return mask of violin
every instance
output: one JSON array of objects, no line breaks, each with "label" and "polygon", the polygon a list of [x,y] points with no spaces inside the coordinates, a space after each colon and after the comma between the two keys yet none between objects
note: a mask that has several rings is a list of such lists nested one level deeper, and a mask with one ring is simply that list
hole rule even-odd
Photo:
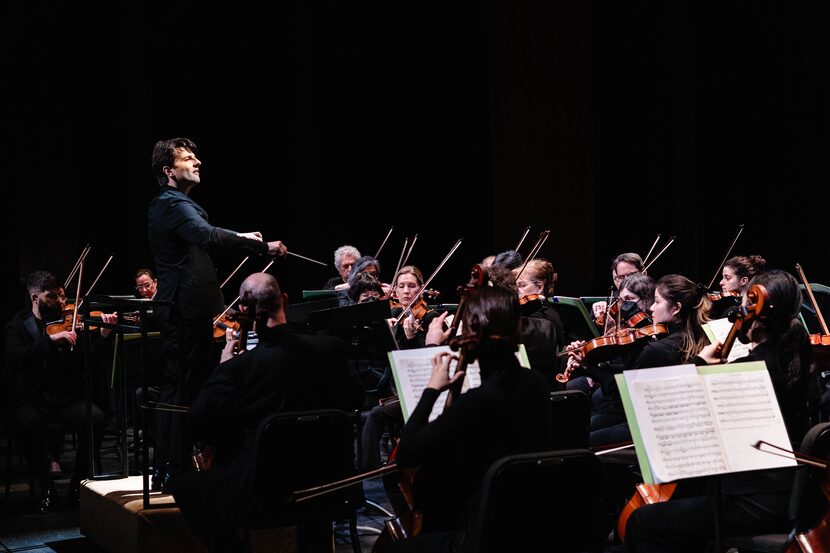
[{"label": "violin", "polygon": [[732,302],[740,302],[741,293],[733,290],[725,290],[727,291],[712,292],[707,294],[710,301],[714,303],[717,302],[728,300]]},{"label": "violin", "polygon": [[[651,325],[652,324],[652,320],[649,314],[639,309],[631,314],[626,313],[626,311],[633,311],[624,309],[621,315],[623,317],[620,322],[623,327],[635,328],[636,327]],[[622,302],[616,300],[607,311],[607,316],[610,316],[615,321],[619,312],[620,314],[620,306]]]},{"label": "violin", "polygon": [[236,320],[237,314],[230,315],[227,311],[217,318],[213,325],[213,336],[214,340],[219,341],[225,340],[226,331],[230,329],[237,333],[240,329],[240,323]]},{"label": "violin", "polygon": [[[608,360],[621,354],[630,347],[644,340],[654,340],[669,334],[667,326],[661,323],[656,323],[637,328],[623,328],[612,334],[593,339],[578,347],[564,350],[559,356],[577,352],[582,355],[584,364],[593,364]],[[556,378],[561,382],[567,382],[571,373],[566,369],[565,373],[558,374]]]},{"label": "violin", "polygon": [[[82,313],[75,316],[75,311],[74,304],[68,304],[62,311],[62,319],[57,321],[49,322],[45,325],[46,334],[51,336],[64,331],[82,331],[85,327]],[[103,311],[93,311],[88,315],[99,318],[103,315]],[[90,325],[89,330],[95,330],[98,328]],[[72,322],[74,316],[75,322],[74,329]]]},{"label": "violin", "polygon": [[540,294],[529,294],[519,298],[519,305],[525,305],[531,302],[543,299],[545,297]]}]

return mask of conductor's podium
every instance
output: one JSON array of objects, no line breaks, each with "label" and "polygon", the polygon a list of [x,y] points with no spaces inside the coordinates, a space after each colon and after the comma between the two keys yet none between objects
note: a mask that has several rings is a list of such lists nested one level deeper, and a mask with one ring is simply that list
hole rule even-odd
[{"label": "conductor's podium", "polygon": [[[149,508],[144,507],[141,475],[126,478],[106,480],[85,480],[80,489],[80,533],[109,553],[209,553],[207,549],[192,531],[182,516],[171,495],[151,491]],[[288,553],[296,552],[296,530],[292,527],[251,532],[252,553],[278,551]]]}]

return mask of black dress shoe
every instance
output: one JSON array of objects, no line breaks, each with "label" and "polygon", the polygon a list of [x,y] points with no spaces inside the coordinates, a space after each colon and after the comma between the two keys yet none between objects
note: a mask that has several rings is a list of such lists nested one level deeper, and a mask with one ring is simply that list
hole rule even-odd
[{"label": "black dress shoe", "polygon": [[53,484],[44,488],[40,498],[36,506],[36,511],[41,514],[46,514],[50,512],[55,508],[57,500],[57,491]]}]

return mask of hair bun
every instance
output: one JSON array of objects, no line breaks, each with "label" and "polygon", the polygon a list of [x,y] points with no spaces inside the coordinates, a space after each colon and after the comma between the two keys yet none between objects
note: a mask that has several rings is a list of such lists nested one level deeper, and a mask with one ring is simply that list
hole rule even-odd
[{"label": "hair bun", "polygon": [[708,291],[708,287],[701,283],[697,283],[696,286],[696,291],[699,298],[703,297]]}]

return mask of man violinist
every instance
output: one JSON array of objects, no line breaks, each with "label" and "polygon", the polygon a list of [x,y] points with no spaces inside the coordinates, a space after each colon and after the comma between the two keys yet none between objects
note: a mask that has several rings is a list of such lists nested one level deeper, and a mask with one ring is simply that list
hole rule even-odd
[{"label": "man violinist", "polygon": [[[89,476],[89,441],[83,380],[84,368],[76,330],[63,327],[63,310],[66,305],[66,297],[63,287],[54,275],[45,271],[35,271],[27,277],[26,284],[29,305],[17,313],[4,329],[5,349],[5,366],[8,374],[10,423],[19,448],[25,457],[29,473],[39,482],[41,493],[36,509],[41,513],[49,513],[55,506],[57,495],[55,484],[50,478],[46,431],[49,424],[59,422],[69,431],[78,432],[74,469],[67,495],[67,504],[77,505],[80,480]],[[100,444],[104,423],[104,415],[99,407],[92,405],[92,414],[96,451]],[[115,315],[105,315],[105,322],[114,322]],[[47,325],[59,320],[60,326]]]},{"label": "man violinist", "polygon": [[212,551],[230,552],[242,550],[235,531],[241,526],[240,515],[250,503],[253,492],[253,474],[255,463],[254,436],[259,423],[272,413],[330,408],[351,412],[360,408],[364,400],[364,391],[356,372],[348,367],[346,344],[337,337],[309,334],[304,324],[287,321],[284,308],[286,298],[272,274],[254,273],[244,280],[239,291],[243,307],[253,319],[253,328],[259,340],[256,348],[234,355],[237,343],[229,333],[220,364],[193,400],[187,421],[194,438],[213,446],[213,466],[209,470],[189,473],[173,480],[174,496],[185,518]]},{"label": "man violinist", "polygon": [[[643,261],[639,254],[631,252],[626,252],[615,257],[611,264],[612,277],[611,298],[615,298],[620,286],[627,276],[633,274],[642,272],[644,268]],[[598,325],[604,328],[605,314],[608,304],[604,301],[600,301],[592,304],[592,313]]]},{"label": "man violinist", "polygon": [[[191,190],[201,182],[201,164],[195,143],[185,137],[157,141],[152,154],[152,171],[159,185],[159,193],[150,203],[148,215],[149,238],[158,277],[156,300],[173,302],[173,307],[156,307],[153,312],[161,329],[167,363],[161,398],[162,403],[185,406],[210,374],[213,339],[212,319],[224,310],[224,302],[216,271],[207,249],[217,247],[252,254],[284,256],[288,250],[281,241],[264,242],[260,232],[241,233],[211,225],[205,210],[189,197]],[[156,471],[162,470],[154,480],[154,489],[163,488],[170,476],[189,466],[189,441],[183,438],[180,418],[174,413],[160,411],[157,423],[158,435],[155,456]]]}]

